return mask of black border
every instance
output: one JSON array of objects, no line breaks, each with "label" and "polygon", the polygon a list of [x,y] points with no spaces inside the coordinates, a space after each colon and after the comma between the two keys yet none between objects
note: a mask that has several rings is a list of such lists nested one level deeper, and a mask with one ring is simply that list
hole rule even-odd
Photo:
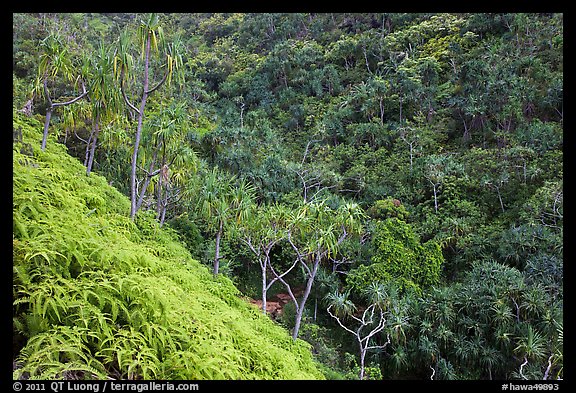
[{"label": "black border", "polygon": [[[161,8],[163,12],[348,12],[356,13],[374,12],[560,12],[567,21],[564,25],[564,52],[570,54],[573,48],[571,27],[573,22],[572,13],[568,12],[568,2],[552,2],[533,1],[488,3],[480,2],[429,2],[424,3],[391,1],[387,2],[339,2],[247,1],[237,0],[232,2],[213,1],[209,2],[163,3],[125,2],[89,4],[80,2],[54,3],[45,2],[41,3],[21,2],[17,4],[11,4],[12,13],[99,11],[138,12],[156,11]],[[543,388],[537,389],[535,385],[557,384],[559,390],[564,391],[573,384],[574,366],[573,358],[574,341],[571,334],[573,322],[569,313],[565,313],[564,325],[569,333],[565,335],[564,354],[564,375],[569,379],[557,381],[483,380],[465,381],[389,380],[367,381],[332,380],[322,381],[294,381],[290,380],[258,381],[158,381],[171,383],[176,387],[175,391],[180,384],[196,383],[202,392],[229,388],[238,389],[257,389],[268,390],[277,388],[298,389],[354,389],[359,383],[362,389],[423,389],[444,392],[452,391],[461,393],[465,389],[480,389],[485,392],[504,391],[503,386],[513,384],[517,390],[548,390]],[[62,381],[12,381],[12,350],[6,352],[7,360],[3,368],[5,375],[2,385],[6,385],[7,391],[16,391],[14,384],[18,382],[22,384],[22,392],[29,385],[35,384],[44,386],[44,391],[52,392],[51,383]],[[566,152],[570,153],[571,145],[566,143],[573,138],[572,116],[568,116],[564,127]],[[564,80],[565,107],[570,110],[570,90],[571,75],[569,67]],[[564,310],[570,312],[573,296],[570,285],[564,285]],[[565,222],[570,223],[572,188],[568,187],[565,207],[569,217]],[[6,301],[2,302],[8,310],[4,319],[7,326],[12,307],[11,302]],[[572,277],[573,264],[570,260],[565,269],[565,277]],[[99,387],[98,392],[103,392],[105,381],[89,381]],[[3,267],[6,272],[5,277],[12,277],[12,271],[6,262]],[[125,385],[146,383],[151,381],[130,382],[126,381],[115,381]],[[12,299],[11,285],[6,285],[7,296],[3,299]],[[568,173],[570,168],[565,156],[563,163],[564,173]],[[12,220],[6,205],[6,226]],[[12,141],[6,141],[4,145],[5,149],[11,149]],[[8,139],[10,134],[6,129],[3,134]],[[126,387],[123,392],[136,391]],[[12,14],[5,13],[8,18],[12,21]],[[570,240],[570,229],[565,235]],[[5,118],[12,118],[11,111]],[[5,26],[11,26],[7,20]],[[566,284],[571,284],[569,280],[565,280]],[[68,381],[75,384],[80,381]],[[10,75],[6,72],[6,80]],[[3,157],[11,158],[11,154]],[[570,227],[565,225],[564,231]]]}]

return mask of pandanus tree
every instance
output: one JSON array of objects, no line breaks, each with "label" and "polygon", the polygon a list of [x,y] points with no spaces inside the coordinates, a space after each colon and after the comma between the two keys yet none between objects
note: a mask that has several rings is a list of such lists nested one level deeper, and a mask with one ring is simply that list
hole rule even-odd
[{"label": "pandanus tree", "polygon": [[392,285],[387,285],[380,283],[374,282],[367,287],[362,294],[368,301],[368,306],[362,309],[353,303],[349,298],[349,292],[343,293],[330,293],[327,297],[329,304],[327,311],[331,317],[335,319],[340,327],[354,336],[359,346],[360,368],[359,377],[362,381],[365,377],[365,360],[368,350],[381,349],[385,348],[391,342],[389,333],[385,343],[379,344],[373,344],[378,335],[386,329],[388,319],[390,314],[389,309],[393,298],[397,296],[389,292],[393,292],[397,289]]},{"label": "pandanus tree", "polygon": [[262,309],[264,314],[266,312],[267,298],[267,292],[274,283],[288,274],[297,266],[298,261],[296,258],[293,264],[282,273],[275,276],[271,277],[271,269],[275,271],[271,257],[272,249],[286,239],[286,233],[291,214],[290,210],[285,206],[276,203],[269,205],[264,205],[258,208],[254,205],[249,219],[242,222],[238,229],[241,241],[249,248],[258,262],[261,270],[262,288]]},{"label": "pandanus tree", "polygon": [[115,121],[119,117],[121,100],[118,90],[114,85],[113,76],[113,57],[109,50],[102,44],[98,48],[94,56],[88,59],[89,70],[88,95],[91,107],[92,119],[92,130],[87,141],[85,159],[84,163],[87,169],[87,176],[91,173],[93,166],[95,152],[98,142],[98,138],[104,122],[110,122]]},{"label": "pandanus tree", "polygon": [[432,186],[434,201],[434,207],[435,213],[438,213],[439,205],[439,198],[441,191],[443,185],[449,176],[461,176],[465,174],[464,168],[457,158],[452,155],[446,154],[432,154],[423,159],[423,175],[427,182]]},{"label": "pandanus tree", "polygon": [[[88,92],[86,88],[84,75],[86,71],[86,67],[78,67],[74,62],[73,57],[60,36],[56,33],[50,33],[40,44],[42,52],[39,65],[37,82],[34,91],[44,97],[47,102],[46,113],[43,136],[41,144],[41,149],[45,151],[51,118],[54,110],[59,107],[70,105],[78,101],[87,96]],[[49,85],[55,83],[58,77],[62,78],[68,83],[73,83],[75,89],[81,88],[81,92],[75,91],[72,95],[67,93],[59,94],[62,101],[54,102],[55,98],[50,91]]]},{"label": "pandanus tree", "polygon": [[[114,61],[114,72],[120,84],[120,89],[124,100],[129,109],[136,114],[137,123],[134,140],[134,145],[131,162],[130,184],[131,200],[131,218],[133,219],[138,209],[137,174],[138,158],[147,101],[151,94],[155,92],[166,83],[170,83],[173,71],[179,69],[182,63],[181,57],[175,50],[178,45],[169,45],[165,43],[163,31],[159,23],[158,14],[150,14],[146,19],[141,21],[138,31],[138,40],[141,45],[141,53],[143,71],[141,88],[137,97],[139,101],[138,107],[133,104],[128,96],[126,83],[136,79],[132,73],[139,68],[135,67],[134,58],[131,53],[132,40],[127,31],[122,33],[118,42],[118,46]],[[151,69],[153,65],[153,57],[161,59],[160,68],[164,68],[164,73],[160,80],[152,87]]]},{"label": "pandanus tree", "polygon": [[[188,113],[184,103],[171,102],[167,107],[162,109],[154,132],[156,140],[154,156],[160,155],[159,170],[159,175],[155,184],[157,218],[162,226],[164,222],[167,209],[170,204],[174,205],[187,194],[185,185],[196,171],[198,166],[198,157],[185,141],[188,133]],[[155,163],[151,163],[150,170],[151,172]]]},{"label": "pandanus tree", "polygon": [[173,205],[187,194],[187,189],[184,185],[189,177],[195,173],[197,169],[198,159],[195,153],[185,141],[189,131],[189,117],[184,103],[171,100],[164,100],[150,110],[150,116],[144,123],[143,127],[141,155],[140,160],[148,164],[148,168],[138,165],[139,169],[145,173],[143,180],[137,182],[137,197],[136,210],[140,210],[143,205],[149,208],[150,204],[144,204],[146,195],[150,201],[155,193],[157,219],[163,224],[168,206]]},{"label": "pandanus tree", "polygon": [[360,206],[354,203],[347,203],[342,205],[337,209],[332,209],[323,201],[303,204],[294,211],[286,233],[287,240],[296,255],[296,259],[303,270],[305,278],[305,285],[303,293],[300,299],[296,298],[289,283],[271,266],[272,273],[285,287],[295,306],[296,311],[295,324],[292,335],[293,339],[297,339],[304,312],[304,310],[321,263],[337,255],[342,242],[351,234],[360,234],[363,228],[362,220],[365,216]]},{"label": "pandanus tree", "polygon": [[198,210],[206,222],[207,228],[215,237],[215,254],[213,264],[213,272],[216,276],[219,272],[219,266],[221,257],[220,250],[221,241],[225,230],[246,220],[249,214],[250,208],[254,198],[255,192],[254,187],[245,181],[240,181],[239,184],[235,184],[236,177],[232,176],[228,176],[217,167],[214,167],[204,178],[199,194],[198,205]]}]

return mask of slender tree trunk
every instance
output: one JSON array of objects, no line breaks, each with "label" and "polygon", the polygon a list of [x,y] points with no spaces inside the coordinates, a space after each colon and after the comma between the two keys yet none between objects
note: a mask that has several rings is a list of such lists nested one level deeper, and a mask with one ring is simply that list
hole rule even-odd
[{"label": "slender tree trunk", "polygon": [[266,261],[263,266],[261,263],[262,271],[262,310],[264,314],[266,314],[267,296],[267,286],[266,265]]},{"label": "slender tree trunk", "polygon": [[93,134],[89,140],[90,145],[91,143],[87,164],[86,162],[87,171],[87,175],[90,175],[92,169],[95,152],[96,147],[99,133],[100,132],[99,125],[100,114],[97,114],[94,125],[94,130]]},{"label": "slender tree trunk", "polygon": [[359,374],[360,380],[364,380],[365,374],[365,362],[366,348],[363,347],[361,341],[359,341],[360,353],[360,376]]},{"label": "slender tree trunk", "polygon": [[500,190],[498,186],[496,186],[497,193],[499,200],[502,212],[504,213],[505,211],[502,199],[500,192]]},{"label": "slender tree trunk", "polygon": [[300,327],[305,305],[311,291],[312,286],[320,263],[321,257],[316,254],[313,268],[308,278],[305,289],[299,307],[298,307],[295,321],[295,325],[292,336],[294,341],[297,339]]},{"label": "slender tree trunk", "polygon": [[156,213],[156,218],[159,219],[161,215],[162,211],[163,201],[163,187],[162,183],[163,179],[162,178],[162,174],[160,174],[158,179],[157,188],[157,192]]},{"label": "slender tree trunk", "polygon": [[159,220],[159,224],[161,228],[162,227],[164,222],[165,222],[165,217],[167,209],[169,197],[168,192],[168,188],[166,185],[164,188],[164,196],[162,204],[162,208]]},{"label": "slender tree trunk", "polygon": [[[165,213],[167,203],[164,203],[164,198],[167,202],[167,192],[164,182],[168,182],[168,170],[166,164],[166,152],[165,143],[162,137],[162,145],[163,149],[162,158],[160,165],[161,170],[160,170],[157,187],[157,204],[156,208],[157,214],[157,219],[160,219],[163,210]],[[165,199],[163,196],[165,194]]]},{"label": "slender tree trunk", "polygon": [[410,161],[410,172],[408,173],[412,174],[413,170],[413,145],[412,141],[409,145]]},{"label": "slender tree trunk", "polygon": [[313,318],[314,322],[316,322],[317,316],[318,297],[316,295],[315,300],[314,309],[314,313]]},{"label": "slender tree trunk", "polygon": [[379,97],[380,116],[381,126],[384,126],[384,112],[383,97]]},{"label": "slender tree trunk", "polygon": [[219,270],[220,249],[220,245],[221,237],[223,230],[223,223],[221,220],[218,232],[216,233],[215,248],[215,252],[214,265],[213,272],[215,276],[218,274]]},{"label": "slender tree trunk", "polygon": [[368,59],[366,47],[363,44],[362,48],[365,60],[365,62],[367,69],[370,75],[372,72],[370,68]]},{"label": "slender tree trunk", "polygon": [[91,141],[93,137],[94,133],[94,127],[92,127],[92,130],[89,136],[88,141],[86,141],[78,137],[77,133],[76,136],[84,142],[86,143],[85,156],[85,158],[83,164],[87,168],[89,159],[91,147]]},{"label": "slender tree trunk", "polygon": [[155,164],[159,147],[159,144],[154,150],[152,159],[149,168],[148,172],[144,181],[144,184],[140,193],[139,194],[137,189],[138,199],[136,205],[136,212],[140,209],[142,204],[147,190],[152,177],[159,173],[159,170],[153,171]]},{"label": "slender tree trunk", "polygon": [[46,146],[48,133],[49,126],[52,113],[52,106],[50,105],[51,106],[47,109],[44,127],[43,137],[41,145],[41,150],[44,151]]},{"label": "slender tree trunk", "polygon": [[149,32],[146,41],[145,58],[144,69],[143,92],[138,115],[138,120],[136,134],[135,136],[134,149],[132,156],[131,175],[131,211],[130,216],[133,221],[137,210],[137,202],[138,196],[136,184],[136,174],[138,154],[144,115],[144,111],[148,95],[149,77],[149,58],[151,42],[151,32]]},{"label": "slender tree trunk", "polygon": [[433,193],[434,197],[435,213],[439,212],[438,211],[437,193],[436,184],[433,184]]},{"label": "slender tree trunk", "polygon": [[[141,133],[143,120],[143,115],[141,114],[138,118],[138,122],[137,129],[135,137],[134,150],[132,155],[131,168],[131,211],[130,216],[133,220],[137,210],[137,203],[139,196],[137,191],[136,182],[136,174],[138,154],[139,146],[141,137]],[[145,96],[142,101],[143,105],[142,104],[140,108],[142,111],[146,101]]]},{"label": "slender tree trunk", "polygon": [[463,121],[464,129],[463,140],[464,142],[468,142],[470,139],[470,130],[464,118]]}]

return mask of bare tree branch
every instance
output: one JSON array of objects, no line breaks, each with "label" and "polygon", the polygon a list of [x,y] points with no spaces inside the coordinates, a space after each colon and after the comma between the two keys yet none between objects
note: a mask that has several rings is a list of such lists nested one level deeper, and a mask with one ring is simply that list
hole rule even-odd
[{"label": "bare tree branch", "polygon": [[[372,304],[367,308],[364,311],[361,319],[352,314],[347,314],[360,324],[356,332],[346,326],[341,322],[340,318],[331,312],[332,304],[327,308],[327,311],[337,322],[343,329],[354,335],[359,345],[360,353],[360,379],[364,379],[365,357],[367,351],[373,349],[381,349],[386,347],[391,342],[389,334],[387,334],[387,340],[384,344],[378,345],[369,345],[370,339],[378,333],[384,330],[386,323],[386,318],[381,307],[374,304]],[[378,309],[378,322],[374,328],[366,335],[362,337],[362,329],[374,323],[374,314],[376,306]]]},{"label": "bare tree branch", "polygon": [[167,66],[166,72],[163,77],[161,81],[154,87],[151,89],[146,91],[146,94],[150,94],[160,88],[164,83],[166,81],[169,74],[169,69]]},{"label": "bare tree branch", "polygon": [[[49,104],[50,103],[52,108],[56,108],[56,107],[69,105],[81,99],[87,95],[89,93],[86,89],[83,81],[80,81],[82,87],[83,93],[73,99],[64,102],[54,103],[53,104],[51,100],[49,100]],[[45,87],[46,89],[46,84]]]},{"label": "bare tree branch", "polygon": [[543,380],[547,380],[548,376],[552,366],[552,362],[551,361],[554,355],[555,354],[551,354],[549,358],[548,359],[548,366],[545,371],[543,378]]},{"label": "bare tree branch", "polygon": [[524,357],[524,361],[520,367],[520,368],[519,372],[523,379],[527,380],[528,379],[523,373],[523,368],[527,363],[528,365],[528,360],[526,356]]},{"label": "bare tree branch", "polygon": [[140,110],[133,105],[129,100],[125,92],[124,85],[124,68],[121,69],[120,80],[120,86],[122,95],[125,102],[131,109],[139,115],[140,115]]}]

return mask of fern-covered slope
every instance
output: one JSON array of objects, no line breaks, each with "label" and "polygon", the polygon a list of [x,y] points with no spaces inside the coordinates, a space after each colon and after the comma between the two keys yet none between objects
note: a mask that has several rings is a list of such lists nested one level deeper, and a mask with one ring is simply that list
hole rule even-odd
[{"label": "fern-covered slope", "polygon": [[129,200],[106,183],[106,179],[93,173],[88,177],[82,164],[66,153],[65,147],[49,139],[46,152],[39,149],[42,126],[40,121],[14,113],[13,178],[13,322],[14,378],[30,378],[215,379],[323,379],[312,358],[308,344],[300,340],[293,342],[287,331],[274,323],[245,301],[230,281],[223,277],[214,278],[206,267],[191,258],[190,254],[169,229],[157,227],[152,216],[140,212],[134,223],[129,218]]}]

